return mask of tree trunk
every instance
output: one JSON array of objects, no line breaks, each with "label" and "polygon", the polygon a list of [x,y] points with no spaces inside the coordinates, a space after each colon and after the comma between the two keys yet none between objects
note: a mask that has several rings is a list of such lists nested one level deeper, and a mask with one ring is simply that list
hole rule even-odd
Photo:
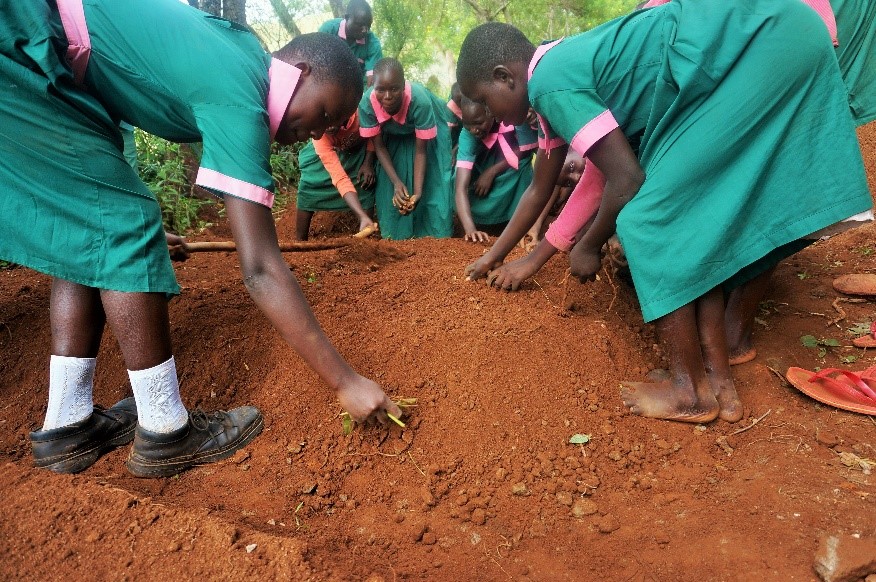
[{"label": "tree trunk", "polygon": [[244,25],[247,25],[246,12],[246,0],[224,0],[223,15],[224,18],[233,22]]},{"label": "tree trunk", "polygon": [[215,16],[221,16],[221,0],[201,0],[200,5],[201,3],[200,9],[206,12]]},{"label": "tree trunk", "polygon": [[289,34],[293,38],[301,35],[301,31],[297,26],[285,3],[281,0],[270,0],[271,5],[279,21]]},{"label": "tree trunk", "polygon": [[343,0],[329,0],[330,7],[335,18],[338,18],[344,16],[346,11],[345,6]]}]

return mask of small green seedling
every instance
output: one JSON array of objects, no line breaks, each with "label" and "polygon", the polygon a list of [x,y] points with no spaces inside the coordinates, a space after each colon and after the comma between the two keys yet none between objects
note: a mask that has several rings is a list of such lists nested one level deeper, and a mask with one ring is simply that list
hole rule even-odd
[{"label": "small green seedling", "polygon": [[842,356],[838,359],[844,364],[850,364],[856,362],[858,358],[856,355],[848,355],[846,356]]},{"label": "small green seedling", "polygon": [[818,357],[823,358],[825,357],[829,348],[839,347],[841,345],[839,341],[831,338],[817,338],[811,335],[803,335],[800,339],[803,346],[814,349],[818,349]]},{"label": "small green seedling", "polygon": [[800,280],[804,280],[811,277],[811,276],[808,272],[804,270],[804,271],[797,273],[797,276]]},{"label": "small green seedling", "polygon": [[582,434],[578,433],[571,436],[569,440],[569,444],[581,444],[579,445],[587,444],[591,439],[591,434]]},{"label": "small green seedling", "polygon": [[[355,423],[349,413],[345,411],[340,414],[342,421],[342,431],[344,436],[351,434]],[[416,406],[417,398],[405,398],[403,397],[393,401],[401,409],[405,410]],[[387,417],[400,427],[405,428],[406,424],[397,417],[387,412]]]}]

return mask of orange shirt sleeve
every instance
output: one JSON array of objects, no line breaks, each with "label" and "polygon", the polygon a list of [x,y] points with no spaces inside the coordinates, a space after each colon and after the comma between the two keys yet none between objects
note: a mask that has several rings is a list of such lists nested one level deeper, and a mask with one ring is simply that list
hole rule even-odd
[{"label": "orange shirt sleeve", "polygon": [[338,190],[341,196],[347,193],[356,191],[352,181],[341,164],[339,157],[333,146],[335,141],[329,136],[325,135],[321,138],[314,141],[314,149],[330,176],[332,183]]}]

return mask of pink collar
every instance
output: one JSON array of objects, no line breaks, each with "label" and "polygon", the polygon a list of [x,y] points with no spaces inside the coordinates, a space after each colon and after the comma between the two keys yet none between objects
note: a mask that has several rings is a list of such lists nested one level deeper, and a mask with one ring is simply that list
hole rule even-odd
[{"label": "pink collar", "polygon": [[270,137],[273,140],[284,117],[291,101],[300,78],[301,70],[276,58],[272,58],[269,70],[269,88],[267,98],[267,109],[269,117]]},{"label": "pink collar", "polygon": [[[341,21],[338,31],[338,36],[345,40],[347,39],[346,32],[346,20],[344,17]],[[365,37],[356,41],[356,44],[363,45],[367,44],[366,43]]]},{"label": "pink collar", "polygon": [[[545,54],[563,40],[564,37],[552,42],[537,47],[528,68],[528,80],[530,80],[538,63]],[[538,121],[540,125],[546,141],[548,144],[545,149],[548,158],[551,150],[549,134],[549,126],[544,118],[540,114],[536,113]]]},{"label": "pink collar", "polygon": [[513,148],[508,141],[505,134],[515,131],[515,127],[501,122],[497,130],[489,134],[481,140],[489,150],[498,142],[501,150],[506,161],[513,169],[518,169],[519,165],[518,157]]},{"label": "pink collar", "polygon": [[462,119],[462,114],[461,109],[457,103],[451,99],[447,103],[447,107],[457,118]]},{"label": "pink collar", "polygon": [[408,111],[412,98],[412,92],[410,83],[406,81],[405,84],[403,99],[400,110],[394,115],[389,115],[378,101],[373,90],[370,95],[370,101],[376,117],[378,124],[382,124],[391,118],[401,125],[405,123]]}]

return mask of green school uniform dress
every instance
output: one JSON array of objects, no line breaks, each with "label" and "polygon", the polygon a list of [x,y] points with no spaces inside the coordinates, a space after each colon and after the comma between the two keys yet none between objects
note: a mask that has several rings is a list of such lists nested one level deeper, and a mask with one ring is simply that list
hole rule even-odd
[{"label": "green school uniform dress", "polygon": [[[486,137],[479,139],[467,130],[460,134],[456,168],[466,168],[472,171],[469,187],[469,195],[472,217],[476,225],[493,225],[508,222],[513,214],[522,195],[531,182],[533,173],[532,158],[538,146],[538,133],[528,125],[510,126],[497,122]],[[510,167],[495,177],[488,195],[481,197],[474,194],[472,185],[482,172],[502,160],[508,161]]]},{"label": "green school uniform dress", "polygon": [[[356,176],[366,157],[368,141],[361,137],[359,131],[358,114],[355,114],[333,135],[324,135],[318,143],[312,140],[300,151],[298,157],[300,176],[296,198],[296,207],[301,210],[310,211],[341,211],[350,209],[342,196],[353,189],[357,192],[362,209],[368,210],[374,208],[374,193],[373,188],[366,190],[355,183]],[[317,147],[323,148],[330,147],[335,153],[346,176],[333,176],[320,157]]]},{"label": "green school uniform dress", "polygon": [[378,163],[375,192],[375,207],[382,237],[397,240],[422,237],[444,238],[452,235],[453,193],[451,180],[449,131],[443,116],[444,102],[421,85],[406,82],[401,110],[392,116],[385,112],[370,88],[359,103],[360,135],[369,138],[380,134],[391,158],[396,173],[412,195],[415,147],[417,138],[426,140],[426,165],[422,196],[412,213],[403,216],[392,204],[394,187],[384,169]]},{"label": "green school uniform dress", "polygon": [[336,35],[345,40],[353,53],[356,57],[362,69],[363,79],[373,75],[373,70],[376,63],[383,58],[381,43],[373,32],[369,31],[364,38],[356,41],[347,38],[346,31],[346,22],[345,18],[337,18],[328,21],[322,24],[319,29],[320,32]]},{"label": "green school uniform dress", "polygon": [[[651,321],[684,306],[769,255],[775,263],[777,251],[807,235],[871,207],[863,165],[836,57],[826,27],[817,14],[798,0],[675,0],[661,7],[640,11],[604,24],[588,32],[539,47],[530,65],[529,99],[539,116],[544,149],[565,142],[583,155],[609,132],[619,127],[632,145],[646,176],[643,186],[617,217],[617,232],[625,249],[645,321]],[[806,166],[815,160],[820,171]]]},{"label": "green school uniform dress", "polygon": [[840,68],[848,91],[849,102],[857,126],[876,120],[876,3],[872,0],[831,0],[830,3],[836,17],[838,46],[836,50]]},{"label": "green school uniform dress", "polygon": [[196,182],[220,195],[231,195],[270,207],[274,199],[268,149],[290,100],[301,71],[271,58],[251,33],[236,24],[200,12],[175,0],[56,0],[0,0],[0,158],[0,176],[5,187],[0,200],[0,257],[62,279],[97,288],[131,292],[178,293],[179,288],[168,257],[159,204],[125,159],[118,124],[121,119],[154,135],[178,142],[203,142],[203,155]]}]

